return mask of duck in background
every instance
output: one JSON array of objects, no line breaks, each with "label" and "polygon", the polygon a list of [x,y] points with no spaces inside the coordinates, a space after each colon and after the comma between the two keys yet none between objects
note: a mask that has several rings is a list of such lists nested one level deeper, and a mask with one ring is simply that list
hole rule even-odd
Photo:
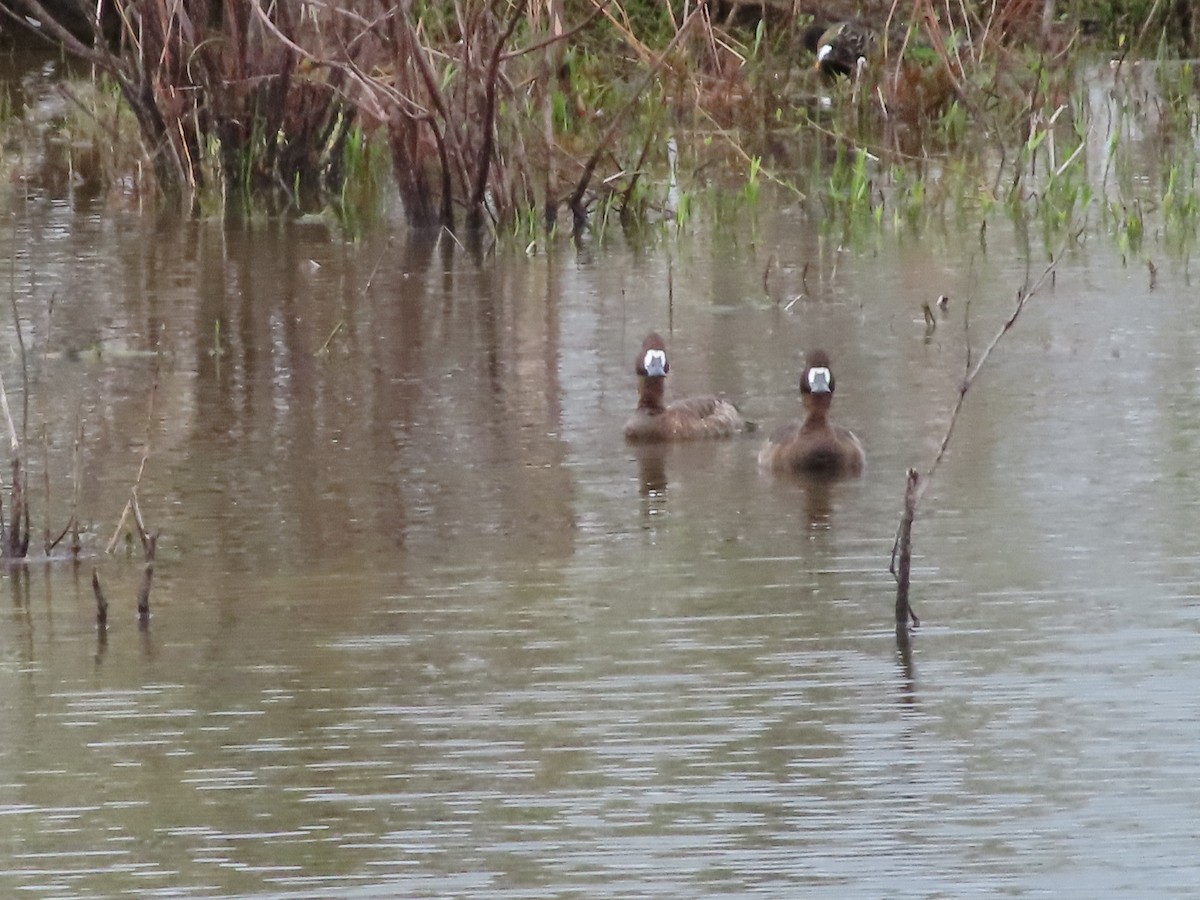
[{"label": "duck in background", "polygon": [[678,400],[668,405],[665,401],[665,382],[670,366],[664,341],[658,333],[652,333],[645,338],[635,364],[635,371],[639,378],[639,397],[637,409],[624,426],[625,439],[634,442],[656,442],[729,437],[740,431],[753,429],[732,403],[715,396],[702,396]]},{"label": "duck in background", "polygon": [[850,20],[831,24],[815,23],[804,30],[803,41],[805,47],[816,56],[815,67],[829,77],[853,75],[872,58],[878,41],[878,32],[862,20]]},{"label": "duck in background", "polygon": [[806,368],[801,377],[800,389],[806,415],[803,421],[795,421],[779,427],[764,444],[758,457],[760,467],[782,473],[807,473],[837,476],[861,474],[865,463],[865,454],[860,441],[851,431],[830,421],[829,413],[835,386],[829,355],[822,350],[814,350],[808,355]]}]

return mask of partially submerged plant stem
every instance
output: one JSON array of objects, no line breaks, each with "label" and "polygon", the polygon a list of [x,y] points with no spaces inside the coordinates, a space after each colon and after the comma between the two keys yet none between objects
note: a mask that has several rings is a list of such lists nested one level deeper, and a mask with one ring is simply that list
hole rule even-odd
[{"label": "partially submerged plant stem", "polygon": [[967,340],[966,373],[959,387],[958,395],[936,455],[924,477],[915,469],[910,468],[907,473],[903,513],[892,551],[889,570],[897,580],[896,611],[897,635],[903,640],[907,640],[907,627],[910,617],[914,626],[919,626],[919,620],[913,612],[909,601],[911,558],[911,530],[917,509],[931,479],[944,458],[968,392],[999,342],[1014,325],[1028,302],[1048,281],[1052,281],[1058,261],[1061,257],[1061,252],[1050,261],[1038,279],[1030,285],[1027,273],[1026,283],[1018,293],[1015,307],[972,367],[971,362],[970,344]]},{"label": "partially submerged plant stem", "polygon": [[147,415],[146,438],[142,457],[135,481],[130,492],[130,497],[123,510],[115,532],[106,549],[106,553],[111,554],[119,539],[127,518],[132,518],[143,548],[145,563],[142,580],[137,597],[139,628],[146,629],[149,623],[149,599],[154,570],[158,532],[150,533],[143,518],[137,494],[150,457],[155,402],[158,386],[158,376],[156,370],[151,388]]},{"label": "partially submerged plant stem", "polygon": [[97,627],[102,632],[106,629],[108,614],[108,602],[104,594],[98,577],[98,573],[93,569],[91,582],[97,606]]},{"label": "partially submerged plant stem", "polygon": [[[25,477],[22,465],[21,444],[12,417],[7,394],[1,374],[0,376],[0,406],[9,432],[10,440],[12,475],[10,510],[10,522],[0,547],[0,556],[12,559],[20,559],[26,557],[29,541],[29,519],[27,506],[25,500]],[[0,530],[5,525],[0,517]]]},{"label": "partially submerged plant stem", "polygon": [[919,627],[920,621],[912,609],[909,599],[911,560],[911,529],[916,510],[920,480],[919,472],[911,467],[907,472],[903,511],[896,542],[899,552],[898,567],[896,557],[896,549],[893,550],[893,572],[897,579],[897,591],[895,607],[895,622],[898,636],[907,634],[907,630],[910,619],[914,627]]}]

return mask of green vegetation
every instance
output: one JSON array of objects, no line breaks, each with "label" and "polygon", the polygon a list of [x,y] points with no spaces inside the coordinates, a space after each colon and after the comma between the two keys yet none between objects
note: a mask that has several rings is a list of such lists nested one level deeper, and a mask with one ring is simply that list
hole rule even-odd
[{"label": "green vegetation", "polygon": [[[330,210],[354,235],[378,219],[395,191],[412,226],[489,229],[528,247],[563,231],[560,214],[601,238],[610,227],[684,227],[697,215],[733,216],[777,190],[803,203],[834,241],[856,241],[881,228],[925,229],[1003,214],[1036,225],[1047,248],[1089,238],[1088,225],[1099,225],[1132,257],[1150,241],[1186,255],[1197,234],[1197,77],[1175,54],[1195,48],[1197,28],[1188,4],[1106,0],[1018,0],[1005,4],[857,3],[877,33],[859,71],[833,80],[820,75],[801,38],[809,18],[785,16],[783,3],[702,8],[627,0],[600,6],[578,0],[482,0],[461,4],[418,3],[369,16],[354,3],[309,9],[301,23],[287,4],[226,3],[220,15],[204,15],[187,0],[165,8],[125,6],[116,43],[79,41],[42,9],[43,29],[99,74],[69,86],[74,100],[52,130],[64,165],[103,192],[167,199],[203,216],[299,215]],[[1170,159],[1161,171],[1145,171],[1145,160]]]}]

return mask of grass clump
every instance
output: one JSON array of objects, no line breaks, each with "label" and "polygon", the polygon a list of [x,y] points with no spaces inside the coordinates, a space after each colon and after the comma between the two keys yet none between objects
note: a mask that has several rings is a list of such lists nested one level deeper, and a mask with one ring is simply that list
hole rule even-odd
[{"label": "grass clump", "polygon": [[[857,4],[877,34],[868,58],[850,76],[828,81],[800,45],[809,19],[778,3],[677,5],[621,0],[598,6],[565,0],[487,0],[458,4],[421,2],[379,8],[361,0],[296,10],[229,0],[218,13],[198,0],[151,8],[117,0],[116,43],[82,42],[46,25],[43,30],[102,74],[70,129],[92,137],[69,141],[72,171],[87,167],[82,147],[122,147],[125,163],[95,162],[95,183],[132,185],[140,197],[152,189],[202,215],[294,214],[333,208],[354,234],[379,216],[394,190],[412,227],[486,229],[529,245],[546,233],[664,225],[686,228],[703,202],[721,216],[758,205],[764,189],[781,190],[821,219],[825,233],[858,240],[871,229],[925,226],[1000,213],[1038,223],[1046,242],[1057,244],[1083,221],[1098,220],[1133,254],[1149,239],[1190,246],[1196,229],[1197,78],[1190,65],[1168,59],[1179,43],[1164,39],[1178,4],[1155,4],[1138,20],[1135,2],[1036,2],[935,4],[929,0]],[[1150,139],[1170,149],[1171,166],[1147,179],[1140,161]],[[1087,55],[1105,35],[1114,35],[1110,56],[1097,63]],[[1150,66],[1133,65],[1141,47],[1158,54]],[[139,138],[145,165],[133,165],[132,136]],[[1106,96],[1088,88],[1105,79]]]}]

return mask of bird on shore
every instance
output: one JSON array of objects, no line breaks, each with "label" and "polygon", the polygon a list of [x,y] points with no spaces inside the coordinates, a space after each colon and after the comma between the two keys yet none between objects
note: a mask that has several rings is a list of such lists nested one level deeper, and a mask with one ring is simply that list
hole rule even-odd
[{"label": "bird on shore", "polygon": [[857,73],[872,57],[878,41],[878,32],[866,22],[856,19],[829,24],[825,23],[814,23],[805,30],[803,40],[805,47],[816,56],[815,67],[828,77],[847,76]]}]

